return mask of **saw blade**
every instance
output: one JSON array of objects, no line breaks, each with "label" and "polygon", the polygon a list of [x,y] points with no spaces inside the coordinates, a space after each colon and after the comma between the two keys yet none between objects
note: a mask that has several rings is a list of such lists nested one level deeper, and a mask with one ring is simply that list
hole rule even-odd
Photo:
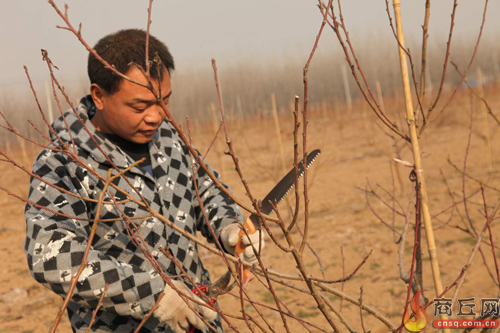
[{"label": "saw blade", "polygon": [[[279,204],[293,188],[295,184],[295,168],[292,168],[275,186],[266,196],[262,201],[261,210],[262,214],[269,215],[273,210],[271,203]],[[306,168],[308,169],[314,162],[321,152],[318,148],[307,155],[306,162]],[[298,165],[299,179],[303,176],[304,172],[304,167],[302,161]],[[258,216],[255,214],[251,214],[250,218],[257,228],[259,223],[258,220]]]}]

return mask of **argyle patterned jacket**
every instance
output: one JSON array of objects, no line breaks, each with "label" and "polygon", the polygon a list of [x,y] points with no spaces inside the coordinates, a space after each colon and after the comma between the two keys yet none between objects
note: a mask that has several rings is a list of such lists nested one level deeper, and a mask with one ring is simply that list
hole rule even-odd
[{"label": "argyle patterned jacket", "polygon": [[[79,270],[97,210],[97,200],[105,184],[94,173],[106,178],[108,170],[112,167],[103,154],[107,155],[121,171],[135,162],[119,148],[106,139],[96,135],[96,129],[89,120],[96,111],[91,98],[87,96],[82,99],[77,109],[80,120],[71,109],[53,123],[54,133],[50,133],[54,148],[66,143],[71,151],[75,149],[80,161],[75,163],[67,154],[51,149],[44,149],[35,160],[30,184],[29,199],[25,212],[27,227],[25,250],[30,271],[37,281],[64,298],[69,290],[71,278]],[[147,246],[164,271],[171,276],[182,274],[177,266],[158,250],[166,247],[194,281],[201,284],[210,283],[210,279],[199,258],[197,244],[154,217],[147,217],[148,213],[132,201],[123,201],[118,208],[110,204],[101,206],[100,218],[87,260],[88,264],[80,276],[67,310],[73,329],[78,332],[86,330],[107,282],[108,286],[91,332],[133,332],[142,319],[152,308],[166,284],[127,233],[127,222],[121,212],[134,219]],[[124,174],[153,209],[184,230],[194,235],[199,232],[211,242],[214,237],[203,217],[194,186],[196,182],[203,207],[216,236],[224,226],[242,219],[240,210],[234,202],[215,185],[202,168],[193,169],[189,151],[171,124],[165,120],[149,145],[154,177],[137,165]],[[151,315],[141,332],[174,332]],[[112,182],[135,198],[140,199],[122,176]],[[118,201],[126,200],[126,196],[110,187],[107,192]],[[217,319],[211,324],[221,332],[221,322]],[[193,178],[191,170],[198,170]],[[105,201],[112,201],[106,193]],[[100,150],[92,138],[100,145]],[[90,201],[81,198],[95,199]]]}]

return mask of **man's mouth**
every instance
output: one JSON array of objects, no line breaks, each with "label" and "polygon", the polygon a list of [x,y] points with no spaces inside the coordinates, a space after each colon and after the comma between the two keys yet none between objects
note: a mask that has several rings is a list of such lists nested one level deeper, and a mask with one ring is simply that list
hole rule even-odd
[{"label": "man's mouth", "polygon": [[148,130],[141,130],[140,133],[144,134],[142,135],[150,136],[154,135],[156,133],[157,129],[150,129]]}]

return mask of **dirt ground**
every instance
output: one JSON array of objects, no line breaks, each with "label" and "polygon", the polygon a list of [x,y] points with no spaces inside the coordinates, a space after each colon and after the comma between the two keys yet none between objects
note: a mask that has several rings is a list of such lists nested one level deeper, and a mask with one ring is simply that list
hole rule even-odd
[{"label": "dirt ground", "polygon": [[[351,273],[369,252],[373,251],[365,265],[347,283],[331,285],[357,298],[363,285],[363,303],[372,305],[398,326],[401,322],[407,287],[400,277],[398,264],[399,248],[392,231],[379,220],[392,224],[392,211],[371,194],[367,196],[364,190],[368,183],[392,206],[391,200],[383,188],[392,193],[394,184],[396,197],[403,209],[413,211],[408,197],[414,188],[408,177],[411,169],[391,162],[395,156],[394,141],[379,128],[376,117],[362,106],[357,106],[356,111],[319,109],[311,113],[308,129],[308,149],[321,148],[322,154],[309,173],[310,223],[308,243],[320,259],[308,248],[304,253],[304,262],[309,274],[321,278],[321,265],[327,280],[339,279]],[[492,186],[484,190],[490,213],[498,202],[500,183],[500,144],[497,124],[489,117],[487,123],[490,131],[493,169],[489,170],[485,145],[483,116],[478,100],[471,102],[469,92],[463,91],[438,121],[426,130],[422,137],[421,148],[443,285],[447,286],[454,282],[468,260],[476,240],[461,229],[467,219],[462,196],[463,175],[449,163],[448,158],[462,170],[468,144],[471,106],[474,111],[474,121],[467,163],[467,174]],[[25,226],[22,201],[0,192],[0,332],[47,332],[63,301],[33,280],[29,273],[23,249]],[[230,133],[246,179],[255,197],[262,198],[282,174],[275,128],[271,118],[267,120],[253,119],[230,123]],[[459,294],[459,298],[475,297],[475,311],[479,312],[480,298],[498,297],[498,290],[479,253],[474,258]],[[275,283],[276,292],[284,304],[299,318],[331,331],[326,321],[321,315],[312,297]],[[208,159],[211,164],[222,171],[225,180],[242,200],[248,203],[243,187],[233,169],[230,157],[219,155],[220,148],[215,146]],[[468,200],[467,210],[477,230],[481,230],[485,222],[483,205],[478,182],[466,177],[464,190],[467,196],[477,193]],[[297,274],[296,265],[291,255],[280,251],[268,238],[263,259],[265,264],[276,271]],[[21,196],[26,196],[29,178],[5,163],[0,163],[0,185]],[[280,119],[287,167],[292,165],[292,126],[290,113],[282,113]],[[338,309],[342,303],[342,313],[357,331],[361,331],[359,308],[331,294],[330,300]],[[424,289],[429,300],[435,297],[427,246],[424,235],[422,239]],[[275,306],[273,298],[257,280],[247,287],[253,299],[268,306]],[[203,152],[210,142],[211,126],[192,128],[195,143]],[[203,251],[204,262],[214,278],[225,272],[219,258]],[[363,311],[364,326],[373,333],[390,331],[379,320]],[[240,316],[240,302],[227,295],[220,298],[221,309]],[[493,112],[500,114],[499,86],[485,90]],[[269,322],[278,333],[284,331],[279,314],[261,308]],[[405,250],[405,271],[409,270],[413,245],[413,228],[409,227]],[[486,243],[481,246],[489,271],[496,276],[491,249]],[[399,139],[397,145],[402,160],[413,161],[409,146]],[[399,100],[387,100],[387,108],[403,114],[404,108]],[[294,318],[287,318],[292,332],[306,331]],[[405,218],[395,215],[395,233],[401,233]],[[426,309],[429,322],[425,331],[432,332],[433,306]],[[500,232],[497,219],[492,223],[493,235],[498,244]],[[65,314],[58,331],[71,332]],[[286,242],[275,225],[272,230],[282,245]],[[458,206],[439,213],[453,205],[445,180]],[[248,303],[245,308],[251,317],[259,317]],[[234,321],[242,331],[248,331],[242,322]],[[280,206],[287,223],[286,203]],[[28,166],[30,157],[20,157]],[[371,206],[380,219],[369,209],[368,198]],[[341,247],[345,258],[344,274]],[[298,241],[300,235],[295,231],[294,238]],[[410,214],[410,222],[414,222],[414,213]],[[453,289],[447,296],[452,297]],[[304,227],[302,217],[300,227]]]}]

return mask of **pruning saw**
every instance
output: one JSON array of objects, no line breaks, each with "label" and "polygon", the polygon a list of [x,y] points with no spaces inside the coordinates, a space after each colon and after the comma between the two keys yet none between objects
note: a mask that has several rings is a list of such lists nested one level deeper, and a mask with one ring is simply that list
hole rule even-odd
[{"label": "pruning saw", "polygon": [[[271,203],[279,204],[286,196],[295,185],[295,168],[292,168],[265,197],[262,201],[261,209],[260,210],[262,214],[269,215],[273,210]],[[228,292],[236,286],[236,280],[230,285],[231,276],[231,272],[227,271],[224,275],[211,285],[203,285],[191,291],[198,296],[202,293],[209,297],[213,306],[215,306],[218,296]],[[246,233],[251,234],[256,233],[260,226],[259,216],[253,212],[247,219],[243,226],[245,230],[240,230],[239,239],[235,249],[235,256],[239,257],[240,254],[244,252],[245,246],[242,242],[242,237]],[[321,150],[317,149],[307,155],[306,160],[306,168],[308,169],[320,154]],[[244,268],[242,275],[243,280],[246,285],[254,276],[248,268]],[[304,173],[304,167],[302,161],[298,165],[298,177],[301,178]],[[191,325],[189,333],[195,333],[195,327]]]},{"label": "pruning saw", "polygon": [[[262,204],[260,210],[262,214],[269,215],[273,210],[272,203],[277,205],[281,202],[295,185],[295,168],[292,168],[265,197],[262,201]],[[251,234],[256,233],[260,226],[260,220],[258,214],[252,213],[246,220],[243,226],[245,230],[241,230],[239,234],[239,240],[235,249],[235,256],[239,257],[240,254],[244,252],[245,246],[242,242],[242,238],[246,233]],[[306,168],[308,169],[320,154],[321,152],[318,148],[307,155],[306,160]],[[249,282],[253,277],[253,275],[248,268],[244,268],[242,278],[245,283]],[[304,167],[302,161],[298,164],[298,175],[300,179],[304,173]]]}]

